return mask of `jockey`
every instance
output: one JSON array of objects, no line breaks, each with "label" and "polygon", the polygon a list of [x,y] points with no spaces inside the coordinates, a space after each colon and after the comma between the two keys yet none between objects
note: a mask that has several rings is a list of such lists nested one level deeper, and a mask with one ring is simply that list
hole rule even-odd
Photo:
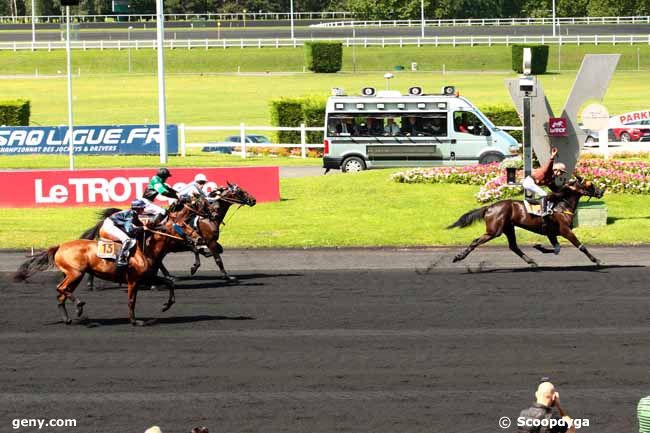
[{"label": "jockey", "polygon": [[541,202],[542,216],[549,216],[552,212],[552,206],[547,203],[548,199],[548,193],[540,186],[547,186],[552,190],[556,189],[555,179],[567,171],[564,163],[554,163],[556,157],[558,152],[558,148],[552,148],[551,155],[549,161],[544,166],[532,171],[532,174],[523,180],[522,185],[525,190],[537,195],[541,198]]},{"label": "jockey", "polygon": [[116,263],[119,268],[127,265],[131,249],[135,246],[136,242],[134,238],[137,234],[138,227],[144,226],[138,217],[145,211],[146,203],[142,200],[136,199],[131,204],[131,209],[118,212],[105,219],[100,232],[104,232],[110,236],[107,237],[118,239],[122,244],[122,249]]},{"label": "jockey", "polygon": [[178,198],[177,192],[170,186],[165,183],[165,182],[171,175],[167,168],[160,168],[155,176],[150,181],[143,195],[142,200],[146,203],[145,212],[150,213],[155,215],[154,219],[150,222],[150,226],[155,226],[161,222],[166,215],[165,209],[153,203],[158,194],[174,199]]},{"label": "jockey", "polygon": [[182,198],[191,198],[200,197],[204,198],[207,196],[203,190],[207,181],[206,175],[200,173],[195,176],[194,181],[188,184],[182,188],[178,191],[178,196]]}]

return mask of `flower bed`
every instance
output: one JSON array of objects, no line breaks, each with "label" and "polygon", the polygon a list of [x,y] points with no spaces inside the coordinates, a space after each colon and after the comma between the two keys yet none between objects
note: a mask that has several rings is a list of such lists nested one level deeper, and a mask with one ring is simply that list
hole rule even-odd
[{"label": "flower bed", "polygon": [[[512,158],[500,163],[459,167],[418,168],[396,173],[391,176],[392,180],[402,183],[447,183],[477,185],[482,186],[476,196],[478,202],[483,203],[514,197],[521,197],[524,189],[519,185],[508,185],[505,173],[505,167],[513,167],[518,168],[517,179],[523,179],[522,162]],[[592,159],[585,159],[579,161],[575,170],[576,174],[595,183],[599,187],[611,192],[635,194],[650,194],[650,164],[642,161],[631,161]]]}]

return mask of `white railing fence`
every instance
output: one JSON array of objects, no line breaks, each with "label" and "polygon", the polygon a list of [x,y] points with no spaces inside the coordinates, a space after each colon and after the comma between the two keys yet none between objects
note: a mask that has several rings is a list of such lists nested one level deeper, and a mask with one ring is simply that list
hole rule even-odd
[{"label": "white railing fence", "polygon": [[[166,39],[164,43],[165,48],[172,49],[255,48],[271,47],[275,48],[286,47],[301,48],[306,41],[324,40],[328,41],[341,40],[346,47],[354,46],[369,47],[383,47],[412,45],[419,46],[477,46],[510,45],[520,43],[533,43],[557,45],[596,45],[645,44],[650,45],[650,34],[637,34],[635,35],[568,35],[552,37],[543,35],[533,36],[459,36],[444,37],[440,36],[426,37],[367,37],[353,38],[349,37],[333,38],[312,38],[304,39],[300,38],[252,39]],[[76,50],[137,49],[157,49],[157,40],[84,40],[82,41],[71,41],[71,48]],[[65,49],[65,41],[16,41],[12,42],[0,42],[0,50],[22,51],[27,50],[31,51],[44,50],[48,51]]]},{"label": "white railing fence", "polygon": [[[324,143],[307,143],[307,131],[324,132],[324,127],[307,127],[304,123],[297,127],[248,126],[244,122],[237,126],[188,126],[184,124],[179,124],[179,144],[181,156],[185,157],[187,153],[187,148],[231,148],[240,147],[242,159],[247,157],[247,147],[284,148],[301,148],[301,158],[307,158],[307,148],[324,148]],[[275,132],[273,131],[300,131],[300,143],[289,144],[285,143],[247,143],[246,136],[252,131],[256,132],[261,131]],[[189,143],[187,140],[187,133],[192,131],[198,132],[217,131],[238,131],[240,139],[238,142],[197,142]]]},{"label": "white railing fence", "polygon": [[[482,18],[460,19],[424,19],[425,27],[445,27],[468,26],[506,26],[529,25],[552,25],[553,21],[552,17],[542,17],[538,18]],[[555,22],[556,26],[569,25],[604,24],[637,24],[650,23],[650,16],[629,16],[623,17],[613,16],[611,17],[556,17]],[[369,21],[349,21],[329,22],[310,25],[313,27],[355,27],[359,28],[370,27],[421,27],[422,20],[391,20]]]}]

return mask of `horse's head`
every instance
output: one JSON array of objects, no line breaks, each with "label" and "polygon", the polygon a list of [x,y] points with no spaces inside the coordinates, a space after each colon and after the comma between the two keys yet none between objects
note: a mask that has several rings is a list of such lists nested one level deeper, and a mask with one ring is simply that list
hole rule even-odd
[{"label": "horse's head", "polygon": [[585,181],[581,176],[576,176],[576,178],[568,183],[566,186],[568,188],[572,191],[582,196],[594,197],[598,198],[602,198],[604,194],[604,189],[599,188],[591,181]]},{"label": "horse's head", "polygon": [[228,182],[226,187],[221,187],[217,190],[212,192],[211,195],[213,194],[219,199],[233,204],[237,204],[251,206],[255,206],[257,200],[252,195],[242,188],[236,184],[232,184]]}]

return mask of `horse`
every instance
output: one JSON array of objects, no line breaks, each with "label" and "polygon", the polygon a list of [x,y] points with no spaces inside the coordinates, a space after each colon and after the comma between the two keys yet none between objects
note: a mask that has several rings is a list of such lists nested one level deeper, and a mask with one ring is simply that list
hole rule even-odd
[{"label": "horse", "polygon": [[545,218],[527,212],[523,201],[503,200],[496,203],[472,210],[463,215],[446,229],[467,227],[479,220],[484,220],[486,224],[486,232],[478,238],[474,239],[466,249],[454,257],[453,263],[463,260],[477,247],[503,234],[507,237],[510,249],[532,267],[536,267],[537,263],[521,251],[516,243],[515,227],[519,227],[532,232],[547,236],[554,249],[543,248],[540,244],[535,245],[536,249],[544,253],[560,254],[560,246],[557,237],[561,236],[569,241],[597,265],[601,265],[600,261],[590,253],[574,234],[571,227],[579,201],[582,196],[601,198],[604,194],[604,190],[597,188],[592,182],[577,178],[564,185],[553,195],[555,204],[552,214]]},{"label": "horse", "polygon": [[[252,207],[256,205],[256,198],[238,185],[227,182],[227,186],[218,188],[208,194],[208,199],[200,199],[184,206],[191,210],[191,215],[195,218],[192,222],[193,227],[211,254],[203,254],[207,257],[212,257],[226,280],[232,282],[238,280],[226,271],[222,258],[223,248],[218,242],[221,224],[225,225],[224,220],[231,205],[248,206]],[[192,276],[200,266],[199,252],[194,250],[195,262],[191,269]],[[161,262],[160,269],[167,278],[172,277]],[[183,246],[179,245],[182,251],[188,251]],[[179,252],[174,249],[172,252]]]},{"label": "horse", "polygon": [[[97,241],[82,239],[62,243],[38,254],[21,264],[14,276],[14,281],[24,281],[34,274],[55,266],[64,273],[65,277],[57,286],[58,309],[65,324],[72,324],[65,305],[66,300],[73,302],[77,310],[77,317],[82,317],[85,303],[72,294],[86,273],[111,281],[127,283],[128,289],[128,303],[129,319],[132,325],[144,325],[145,323],[135,319],[135,310],[138,283],[150,278],[161,281],[170,287],[169,299],[163,306],[163,312],[168,310],[175,301],[173,287],[173,281],[158,277],[152,271],[157,270],[157,263],[176,242],[184,242],[183,238],[174,234],[173,223],[170,219],[166,224],[163,231],[145,228],[126,269],[119,269],[115,262],[97,257]],[[151,235],[145,241],[145,231]],[[183,224],[182,231],[190,230]]]}]

